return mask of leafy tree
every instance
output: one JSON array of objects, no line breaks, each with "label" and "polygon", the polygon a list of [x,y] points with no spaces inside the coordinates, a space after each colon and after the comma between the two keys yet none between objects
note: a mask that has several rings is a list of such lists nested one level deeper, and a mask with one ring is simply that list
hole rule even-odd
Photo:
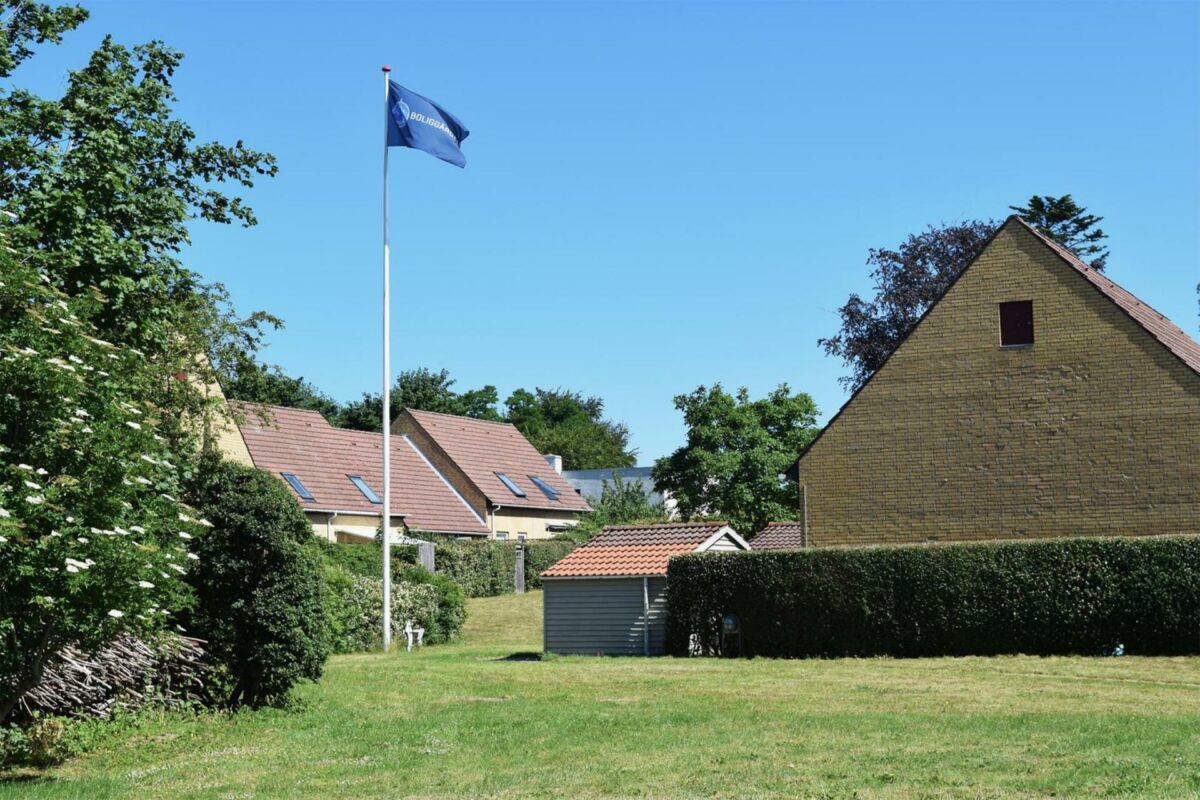
[{"label": "leafy tree", "polygon": [[1109,251],[1101,242],[1108,237],[1097,225],[1104,218],[1086,213],[1088,209],[1078,206],[1069,193],[1060,197],[1033,195],[1025,207],[1010,206],[1011,210],[1099,271],[1104,271]]},{"label": "leafy tree", "polygon": [[[242,144],[198,143],[193,129],[174,115],[173,76],[183,56],[158,41],[128,48],[107,37],[82,68],[69,73],[63,97],[45,99],[20,88],[0,87],[0,199],[19,223],[9,230],[13,246],[32,255],[52,286],[73,297],[96,292],[105,300],[87,309],[101,339],[138,348],[162,379],[147,400],[179,411],[163,421],[181,423],[206,411],[202,396],[188,387],[210,383],[235,354],[256,348],[261,328],[279,322],[265,313],[238,319],[222,286],[206,283],[180,263],[179,254],[189,241],[188,224],[196,218],[219,223],[255,224],[253,212],[239,197],[221,190],[230,184],[251,187],[257,178],[276,174],[275,159]],[[3,34],[0,77],[6,78],[33,54],[34,44],[57,41],[88,17],[78,6],[53,7],[24,0],[0,0],[0,30]],[[169,382],[167,376],[183,373],[198,381]]]},{"label": "leafy tree", "polygon": [[[936,302],[965,267],[975,259],[1001,224],[993,220],[973,220],[958,224],[931,226],[919,234],[911,234],[897,249],[870,249],[868,259],[876,295],[868,301],[855,292],[839,310],[841,328],[834,336],[817,340],[828,355],[840,357],[851,371],[839,381],[851,391],[857,390],[886,360],[931,305]],[[1095,226],[1102,218],[1087,213],[1070,197],[1032,196],[1025,207],[1010,207],[1031,224],[1083,258],[1092,257],[1091,266],[1102,271],[1109,251],[1099,243],[1107,236]]]},{"label": "leafy tree", "polygon": [[[407,408],[493,420],[500,419],[496,407],[498,400],[496,388],[490,385],[460,393],[453,389],[456,382],[445,369],[435,373],[425,367],[402,372],[398,377],[390,399],[391,420],[395,419],[403,409]],[[381,430],[382,403],[380,393],[364,393],[362,398],[343,407],[331,422],[340,427],[377,432]]]},{"label": "leafy tree", "polygon": [[603,401],[596,397],[585,397],[579,393],[561,389],[545,390],[538,388],[533,394],[521,388],[513,392],[505,402],[506,409],[505,420],[517,427],[539,452],[561,455],[566,469],[592,469],[627,467],[636,464],[636,452],[628,448],[629,431],[626,425],[603,419]]},{"label": "leafy tree", "polygon": [[308,546],[313,534],[302,510],[280,481],[266,472],[210,457],[189,489],[190,496],[215,527],[199,545],[200,565],[189,577],[198,601],[193,627],[208,643],[208,653],[229,676],[228,705],[253,707],[282,703],[298,680],[318,680],[331,647],[330,617],[327,610],[323,568],[317,549]]},{"label": "leafy tree", "polygon": [[669,516],[662,505],[655,505],[641,483],[634,481],[626,481],[614,470],[611,481],[603,480],[600,498],[588,498],[592,510],[580,516],[578,524],[559,536],[581,543],[592,538],[608,525],[650,524],[669,521]]},{"label": "leafy tree", "polygon": [[785,383],[760,400],[751,400],[745,387],[732,396],[718,383],[675,398],[675,407],[683,413],[688,432],[686,444],[667,457],[657,460],[653,473],[657,492],[669,492],[677,503],[678,512],[688,519],[711,514],[726,520],[741,533],[752,536],[770,521],[794,517],[797,499],[795,486],[782,477],[817,432],[817,409],[811,397],[804,393],[793,394]]},{"label": "leafy tree", "polygon": [[159,430],[162,415],[144,399],[157,378],[145,368],[142,352],[106,342],[88,322],[102,298],[68,296],[50,285],[50,277],[14,255],[5,234],[0,234],[0,439],[0,723],[10,716],[22,696],[37,683],[48,660],[67,643],[86,649],[98,647],[125,631],[149,637],[176,620],[175,614],[189,603],[190,594],[180,578],[194,562],[185,545],[204,531],[205,522],[175,499],[180,469]]},{"label": "leafy tree", "polygon": [[341,411],[340,405],[302,377],[294,378],[285,374],[280,367],[264,365],[245,357],[235,369],[232,375],[226,379],[223,389],[229,399],[252,403],[318,411],[328,418],[335,418]]},{"label": "leafy tree", "polygon": [[912,234],[896,249],[870,249],[867,262],[872,268],[875,296],[869,301],[854,293],[838,312],[842,322],[839,333],[818,341],[827,354],[840,357],[852,371],[839,381],[851,391],[858,389],[884,362],[927,310],[971,261],[975,259],[999,225],[993,221],[972,220],[964,223],[929,228],[918,234]]}]

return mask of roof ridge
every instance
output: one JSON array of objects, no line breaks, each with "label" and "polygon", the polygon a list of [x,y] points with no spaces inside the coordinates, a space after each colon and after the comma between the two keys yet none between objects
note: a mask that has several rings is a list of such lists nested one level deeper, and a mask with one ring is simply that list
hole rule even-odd
[{"label": "roof ridge", "polygon": [[730,525],[727,521],[716,520],[716,521],[675,522],[673,523],[657,523],[635,524],[605,526],[602,531],[615,530],[644,530],[664,528],[680,528],[710,526],[713,527]]},{"label": "roof ridge", "polygon": [[515,428],[516,427],[513,423],[503,420],[491,420],[465,415],[453,414],[422,409],[417,409],[405,407],[403,410],[413,414],[419,414],[432,415],[449,418],[509,427]]}]

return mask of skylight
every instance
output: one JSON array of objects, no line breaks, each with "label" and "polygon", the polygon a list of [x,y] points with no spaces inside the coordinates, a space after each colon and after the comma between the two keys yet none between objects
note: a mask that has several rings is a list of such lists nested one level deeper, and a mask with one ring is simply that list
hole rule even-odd
[{"label": "skylight", "polygon": [[521,489],[504,473],[496,472],[496,475],[507,488],[517,497],[527,497],[526,493]]},{"label": "skylight", "polygon": [[308,501],[314,500],[314,497],[301,481],[298,476],[293,473],[287,472],[281,472],[282,476],[303,500]]},{"label": "skylight", "polygon": [[348,475],[349,480],[353,483],[370,503],[375,504],[382,504],[382,501],[376,493],[369,487],[361,476],[357,475]]},{"label": "skylight", "polygon": [[529,478],[550,500],[557,501],[559,494],[557,490],[552,487],[543,480],[536,476],[530,475]]}]

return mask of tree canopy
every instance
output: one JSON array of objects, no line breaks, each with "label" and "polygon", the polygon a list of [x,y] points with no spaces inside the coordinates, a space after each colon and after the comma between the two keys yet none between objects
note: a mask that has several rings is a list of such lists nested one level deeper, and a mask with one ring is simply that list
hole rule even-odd
[{"label": "tree canopy", "polygon": [[[457,382],[445,368],[437,372],[424,367],[400,372],[390,396],[390,414],[393,421],[403,409],[408,408],[492,420],[501,419],[497,410],[498,396],[496,388],[490,385],[460,393],[453,388]],[[377,432],[381,431],[382,403],[380,392],[363,394],[360,400],[346,404],[329,417],[331,423],[340,427]]]},{"label": "tree canopy", "polygon": [[1069,193],[1060,197],[1046,196],[1032,196],[1025,206],[1010,206],[1011,210],[1054,240],[1068,249],[1098,271],[1104,271],[1109,253],[1108,248],[1101,243],[1108,237],[1101,228],[1096,227],[1104,218],[1088,213],[1086,209],[1078,205]]},{"label": "tree canopy", "polygon": [[751,536],[771,522],[795,517],[798,501],[795,485],[782,477],[817,433],[817,407],[809,394],[792,392],[785,383],[760,400],[752,400],[744,387],[730,395],[719,383],[675,397],[675,407],[683,413],[687,432],[686,444],[654,465],[655,490],[669,493],[676,503],[678,512],[686,518],[713,516],[729,521],[740,534]]}]

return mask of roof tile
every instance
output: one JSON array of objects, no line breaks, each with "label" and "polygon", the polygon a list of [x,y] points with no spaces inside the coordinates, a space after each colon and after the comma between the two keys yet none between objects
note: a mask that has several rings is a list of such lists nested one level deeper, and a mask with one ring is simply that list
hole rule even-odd
[{"label": "roof tile", "polygon": [[702,523],[681,523],[639,526],[619,526],[607,527],[599,534],[542,573],[542,577],[552,578],[625,576],[632,577],[665,575],[671,557],[692,552],[727,524],[723,522],[706,522]]},{"label": "roof tile", "polygon": [[803,523],[790,521],[771,522],[750,541],[751,548],[755,550],[786,549],[797,549],[805,547],[804,540]]}]

